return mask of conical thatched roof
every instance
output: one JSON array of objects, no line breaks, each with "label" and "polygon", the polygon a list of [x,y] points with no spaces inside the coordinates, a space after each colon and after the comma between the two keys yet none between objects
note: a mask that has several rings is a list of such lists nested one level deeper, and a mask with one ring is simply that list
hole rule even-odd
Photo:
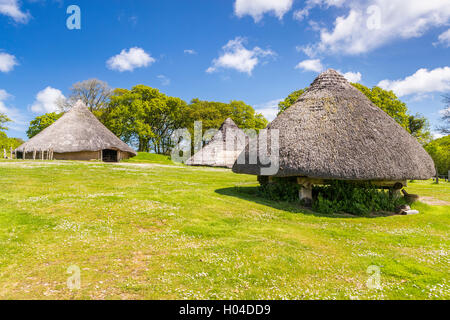
[{"label": "conical thatched roof", "polygon": [[[435,167],[431,158],[414,137],[413,137],[383,111],[372,103],[365,95],[355,88],[339,73],[331,69],[318,76],[307,91],[300,97],[296,103],[281,114],[268,126],[268,131],[279,129],[279,171],[275,176],[283,177],[292,176],[304,176],[314,178],[356,180],[387,180],[428,179],[435,174]],[[260,175],[261,164],[237,164],[233,166],[233,172]],[[248,159],[248,148],[246,148],[246,159]]]},{"label": "conical thatched roof", "polygon": [[135,151],[125,143],[118,138],[97,119],[84,104],[82,101],[78,101],[73,108],[54,123],[15,150],[19,152],[37,150],[52,150],[56,153],[64,153],[88,151],[97,151],[107,149],[119,150],[123,152],[128,152],[133,155],[137,155]]},{"label": "conical thatched roof", "polygon": [[223,123],[217,132],[209,142],[208,144],[186,161],[186,165],[199,166],[205,166],[224,167],[231,168],[239,155],[245,147],[247,138],[246,134],[236,125],[232,119],[228,118]]}]

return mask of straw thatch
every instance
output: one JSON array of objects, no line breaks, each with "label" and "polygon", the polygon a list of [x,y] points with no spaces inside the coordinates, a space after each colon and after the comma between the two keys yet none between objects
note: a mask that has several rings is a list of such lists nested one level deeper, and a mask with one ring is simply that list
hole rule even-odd
[{"label": "straw thatch", "polygon": [[[296,103],[281,114],[268,126],[268,131],[279,129],[279,172],[273,176],[279,177],[298,176],[327,179],[358,180],[389,180],[428,179],[435,175],[435,167],[432,159],[415,138],[406,131],[381,109],[373,104],[365,95],[355,88],[339,73],[331,69],[318,76],[307,91],[300,97]],[[233,172],[260,175],[261,164],[253,164],[234,164]],[[244,151],[247,160],[249,155],[248,147]]]},{"label": "straw thatch", "polygon": [[78,101],[73,108],[54,123],[29,140],[16,149],[16,152],[27,153],[37,151],[46,151],[51,150],[57,159],[89,160],[85,157],[89,157],[100,158],[96,154],[101,153],[102,150],[113,150],[120,151],[121,158],[128,158],[136,155],[135,151],[117,137],[96,118],[85,105],[82,101]]},{"label": "straw thatch", "polygon": [[239,155],[245,147],[247,137],[245,133],[236,125],[232,119],[227,118],[213,137],[203,148],[186,161],[186,165],[197,166],[206,166],[231,168]]}]

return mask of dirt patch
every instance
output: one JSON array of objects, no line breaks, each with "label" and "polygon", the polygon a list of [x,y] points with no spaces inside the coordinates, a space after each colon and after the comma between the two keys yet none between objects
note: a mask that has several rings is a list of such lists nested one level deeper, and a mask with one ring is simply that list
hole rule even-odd
[{"label": "dirt patch", "polygon": [[429,205],[440,206],[450,206],[450,203],[446,201],[437,199],[432,197],[421,197],[420,196],[419,201]]}]

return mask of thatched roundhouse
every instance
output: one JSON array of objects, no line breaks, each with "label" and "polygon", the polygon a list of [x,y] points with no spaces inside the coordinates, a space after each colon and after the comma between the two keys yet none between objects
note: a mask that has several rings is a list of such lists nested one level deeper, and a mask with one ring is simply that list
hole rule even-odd
[{"label": "thatched roundhouse", "polygon": [[187,165],[196,166],[207,166],[231,168],[239,155],[244,149],[248,138],[246,134],[236,125],[232,119],[227,118],[223,123],[217,132],[207,144],[190,158],[186,162]]},{"label": "thatched roundhouse", "polygon": [[[406,131],[387,114],[374,104],[362,93],[354,87],[340,74],[331,68],[319,75],[304,94],[300,96],[297,102],[277,117],[268,127],[268,132],[274,129],[279,129],[279,169],[274,177],[299,177],[298,182],[308,188],[308,184],[321,183],[328,179],[378,182],[382,185],[405,184],[407,179],[428,179],[435,175],[435,167],[432,159],[415,138]],[[233,172],[240,173],[261,175],[262,164],[249,164],[247,160],[245,164],[234,163]],[[243,151],[248,160],[249,152],[248,147]],[[260,181],[271,180],[260,177]]]},{"label": "thatched roundhouse", "polygon": [[117,137],[98,120],[83,103],[79,100],[73,108],[54,123],[35,136],[15,150],[17,157],[24,159],[42,159],[71,160],[99,160],[107,162],[115,162],[135,156],[136,152]]}]

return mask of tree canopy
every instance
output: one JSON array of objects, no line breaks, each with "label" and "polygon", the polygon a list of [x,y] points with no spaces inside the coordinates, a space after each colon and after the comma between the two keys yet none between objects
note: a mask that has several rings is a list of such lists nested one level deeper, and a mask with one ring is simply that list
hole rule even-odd
[{"label": "tree canopy", "polygon": [[30,122],[30,125],[26,133],[28,137],[30,139],[52,124],[57,120],[64,114],[62,113],[48,113],[41,116],[36,117],[35,119]]},{"label": "tree canopy", "polygon": [[447,175],[450,169],[450,135],[434,140],[425,146],[426,151],[428,152],[433,159],[435,163],[438,173],[442,175]]},{"label": "tree canopy", "polygon": [[[430,133],[428,120],[420,114],[410,115],[406,104],[399,99],[392,91],[388,91],[376,86],[371,89],[359,83],[352,83],[352,85],[366,95],[369,100],[384,111],[389,115],[406,130],[419,140],[423,145],[431,141],[431,133]],[[292,92],[284,101],[279,103],[278,108],[280,114],[296,102],[301,95],[305,92],[307,88]]]},{"label": "tree canopy", "polygon": [[[189,105],[179,98],[168,96],[156,89],[143,85],[134,86],[131,90],[118,88],[111,92],[107,84],[97,79],[92,79],[73,84],[72,93],[68,100],[58,102],[61,109],[66,111],[70,109],[72,103],[79,99],[83,101],[104,125],[125,142],[138,147],[138,151],[161,153],[168,153],[172,147],[171,137],[174,130],[181,128],[188,128],[192,135],[195,121],[203,121],[203,133],[210,128],[218,129],[224,120],[230,116],[241,129],[253,129],[258,130],[266,127],[268,123],[262,114],[258,113],[250,106],[241,101],[232,101],[228,103],[204,101],[194,98]],[[27,134],[30,139],[52,124],[62,116],[63,113],[50,113],[39,116],[31,121]]]},{"label": "tree canopy", "polygon": [[11,147],[13,150],[15,149],[24,143],[24,142],[22,139],[18,138],[11,138],[7,136],[5,132],[1,132],[0,130],[0,149],[3,153],[3,149],[5,149],[8,151],[9,151]]},{"label": "tree canopy", "polygon": [[110,101],[107,107],[102,110],[99,116],[100,120],[114,133],[128,143],[133,143],[138,145],[138,151],[148,152],[151,150],[157,153],[167,153],[171,147],[171,142],[170,138],[174,130],[177,129],[180,122],[181,111],[186,104],[183,100],[165,95],[158,90],[144,85],[137,85],[130,90],[124,89],[116,89],[110,97]]},{"label": "tree canopy", "polygon": [[228,103],[209,101],[205,101],[197,99],[193,99],[190,104],[185,107],[182,111],[180,126],[188,129],[193,138],[194,124],[195,121],[202,121],[202,134],[209,129],[218,129],[227,118],[231,118],[240,129],[253,129],[257,131],[266,127],[268,122],[262,114],[258,113],[250,106],[241,101],[232,101]]},{"label": "tree canopy", "polygon": [[7,128],[6,123],[11,122],[11,119],[8,118],[6,114],[0,112],[0,131],[8,130],[8,126]]},{"label": "tree canopy", "polygon": [[71,93],[68,99],[58,101],[57,103],[60,109],[60,111],[64,112],[70,109],[78,100],[82,100],[90,110],[92,113],[106,107],[109,101],[109,98],[113,91],[106,82],[96,79],[90,79],[79,82],[74,83],[70,89]]},{"label": "tree canopy", "polygon": [[12,120],[3,113],[0,113],[0,149],[3,153],[3,149],[9,150],[11,148],[15,149],[22,144],[23,144],[23,140],[18,138],[9,138],[5,132],[3,131],[8,130],[8,128],[5,123],[12,122]]}]

